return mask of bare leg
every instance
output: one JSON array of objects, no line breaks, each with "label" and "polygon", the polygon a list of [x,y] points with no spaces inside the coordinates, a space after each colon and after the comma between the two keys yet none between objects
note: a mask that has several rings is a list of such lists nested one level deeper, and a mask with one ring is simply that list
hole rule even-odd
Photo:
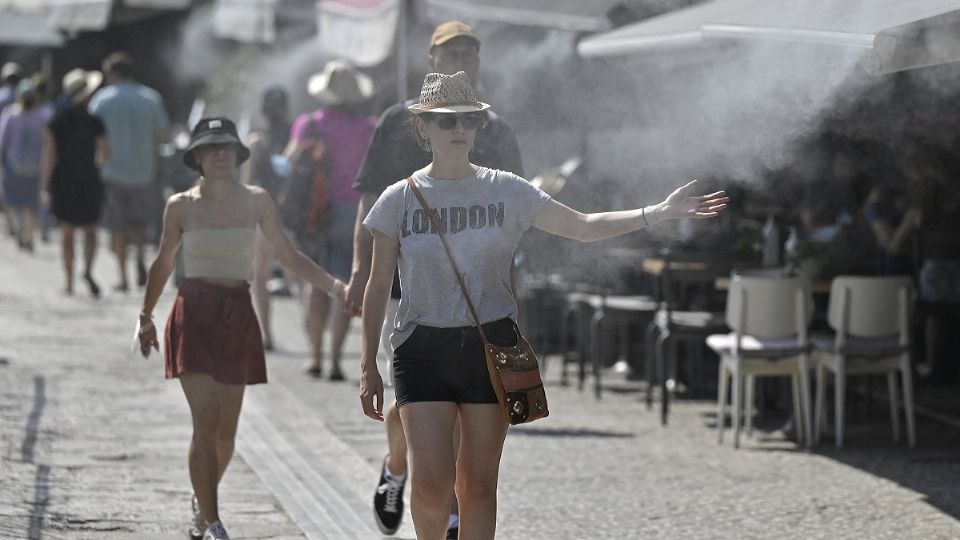
[{"label": "bare leg", "polygon": [[223,476],[234,453],[236,433],[245,389],[245,385],[230,385],[217,383],[217,389],[220,407],[220,421],[217,434],[218,482]]},{"label": "bare leg", "polygon": [[448,523],[449,513],[456,473],[456,460],[452,446],[453,426],[458,413],[456,404],[448,402],[418,402],[404,405],[400,410],[410,456],[411,508],[418,540],[440,540],[444,538]]},{"label": "bare leg", "polygon": [[208,374],[186,373],[180,376],[180,381],[191,411],[193,423],[193,434],[190,445],[188,457],[189,469],[192,485],[204,518],[208,523],[219,519],[217,489],[220,471],[218,453],[219,428],[221,421],[220,398],[216,382]]},{"label": "bare leg", "polygon": [[21,232],[23,241],[25,245],[29,250],[33,250],[33,245],[34,229],[37,217],[36,210],[28,207],[23,213],[23,228]]},{"label": "bare leg", "polygon": [[388,406],[385,416],[385,422],[387,433],[389,452],[386,462],[390,472],[396,475],[402,475],[406,473],[407,469],[407,446],[402,422],[400,412],[393,401]]},{"label": "bare leg", "polygon": [[146,279],[145,251],[146,237],[146,231],[145,227],[135,227],[130,230],[129,237],[135,247],[137,276],[137,286],[142,287],[146,284]]},{"label": "bare leg", "polygon": [[352,317],[344,311],[339,301],[334,299],[332,308],[331,355],[331,375],[336,374],[342,374],[341,363],[341,358],[344,341],[351,325]]},{"label": "bare leg", "polygon": [[[389,452],[386,461],[389,471],[396,475],[404,475],[407,470],[407,446],[399,410],[394,403],[390,403],[385,414],[385,422],[387,433]],[[460,436],[459,418],[454,422],[453,445],[455,456],[459,452]],[[452,497],[450,514],[458,514],[458,505],[456,497]]]},{"label": "bare leg", "polygon": [[74,261],[75,257],[74,250],[74,226],[67,224],[63,224],[62,229],[61,242],[62,254],[65,276],[65,290],[67,294],[73,294],[74,272]]},{"label": "bare leg", "polygon": [[119,290],[127,290],[129,286],[126,270],[127,246],[128,245],[127,236],[124,230],[119,229],[111,231],[113,248],[114,253],[117,259],[119,275],[119,281],[116,287]]},{"label": "bare leg", "polygon": [[497,488],[500,460],[504,441],[508,427],[499,406],[495,404],[460,404],[461,438],[459,455],[457,459],[456,484],[457,499],[460,504],[460,526],[459,539],[464,540],[491,540],[495,537],[497,508]]},{"label": "bare leg", "polygon": [[311,287],[307,303],[306,325],[308,334],[312,347],[312,362],[308,368],[317,370],[322,369],[323,338],[323,333],[325,328],[330,305],[328,297],[324,291]]},{"label": "bare leg", "polygon": [[97,248],[97,230],[96,226],[83,226],[84,242],[84,277],[93,296],[98,297],[100,293],[99,287],[93,278],[92,270]]},{"label": "bare leg", "polygon": [[262,233],[258,230],[254,247],[254,260],[252,294],[256,311],[260,322],[264,345],[268,350],[273,348],[272,334],[270,320],[270,301],[267,284],[271,276],[273,257],[271,246]]}]

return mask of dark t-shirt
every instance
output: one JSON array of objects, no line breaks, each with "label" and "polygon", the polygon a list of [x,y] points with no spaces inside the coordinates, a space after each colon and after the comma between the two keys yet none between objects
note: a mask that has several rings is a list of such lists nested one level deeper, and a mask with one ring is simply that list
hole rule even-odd
[{"label": "dark t-shirt", "polygon": [[283,154],[290,138],[290,123],[272,128],[260,130],[265,142],[264,153],[251,160],[250,165],[253,169],[251,173],[251,178],[254,183],[264,188],[275,201],[286,186],[286,181],[276,173],[271,162],[271,156]]},{"label": "dark t-shirt", "polygon": [[95,163],[96,147],[96,139],[105,133],[104,123],[98,118],[90,114],[83,107],[71,107],[59,111],[49,123],[49,128],[56,143],[57,153],[57,161],[51,176],[51,186],[54,190],[61,183],[65,181],[76,183],[90,183],[99,181],[98,170]]},{"label": "dark t-shirt", "polygon": [[[431,163],[431,153],[420,148],[416,142],[410,128],[411,115],[407,107],[415,102],[411,100],[404,103],[395,104],[385,111],[380,118],[354,185],[357,190],[380,195],[387,187]],[[477,133],[474,148],[470,154],[470,162],[485,167],[511,172],[519,176],[523,176],[521,157],[516,135],[507,123],[499,116],[490,112],[488,125]]]},{"label": "dark t-shirt", "polygon": [[[378,196],[389,186],[409,176],[415,171],[428,165],[432,158],[431,153],[419,147],[411,130],[411,114],[407,107],[413,104],[413,99],[392,106],[381,115],[354,185],[358,191],[372,193]],[[477,133],[473,150],[470,154],[470,162],[487,168],[507,171],[523,177],[522,162],[517,137],[505,120],[490,111],[488,125]],[[395,273],[392,298],[400,298],[399,274]]]}]

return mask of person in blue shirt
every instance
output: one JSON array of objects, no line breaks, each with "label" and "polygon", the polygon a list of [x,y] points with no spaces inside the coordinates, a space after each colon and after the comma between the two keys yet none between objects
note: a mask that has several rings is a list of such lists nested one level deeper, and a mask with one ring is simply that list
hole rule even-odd
[{"label": "person in blue shirt", "polygon": [[145,285],[147,277],[144,255],[147,225],[154,210],[160,207],[160,194],[154,186],[158,165],[157,150],[159,144],[167,141],[169,120],[160,95],[155,91],[133,80],[134,64],[132,58],[124,52],[110,54],[103,62],[103,70],[108,87],[95,94],[89,106],[89,112],[102,120],[106,129],[111,156],[101,172],[106,192],[103,221],[111,233],[113,249],[118,261],[119,281],[115,288],[121,292],[129,289],[126,267],[127,251],[132,244],[136,249],[137,283],[140,287]]}]

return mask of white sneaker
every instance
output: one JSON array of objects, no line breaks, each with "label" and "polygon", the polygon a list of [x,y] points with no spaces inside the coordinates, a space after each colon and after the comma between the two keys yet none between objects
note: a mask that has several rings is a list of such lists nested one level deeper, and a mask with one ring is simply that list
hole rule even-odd
[{"label": "white sneaker", "polygon": [[230,538],[221,522],[218,520],[209,524],[203,537],[203,540],[230,540]]},{"label": "white sneaker", "polygon": [[201,540],[207,527],[206,521],[204,519],[195,494],[192,498],[191,508],[192,512],[192,523],[189,532],[189,534],[192,540]]}]

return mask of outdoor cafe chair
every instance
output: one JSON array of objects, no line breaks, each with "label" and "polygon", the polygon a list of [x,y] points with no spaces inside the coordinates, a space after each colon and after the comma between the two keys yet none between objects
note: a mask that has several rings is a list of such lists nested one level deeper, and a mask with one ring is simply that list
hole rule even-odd
[{"label": "outdoor cafe chair", "polygon": [[914,398],[910,358],[910,310],[912,295],[912,283],[908,277],[896,276],[840,276],[833,279],[828,305],[828,323],[835,335],[814,335],[812,341],[817,353],[817,385],[815,403],[816,440],[819,441],[823,418],[823,405],[827,371],[835,375],[835,443],[838,448],[843,447],[846,376],[864,374],[887,374],[893,440],[899,441],[898,404],[896,373],[901,375],[909,447],[915,446]]},{"label": "outdoor cafe chair", "polygon": [[[573,342],[567,349],[564,365],[569,362],[577,361],[579,374],[578,389],[582,390],[585,384],[588,362],[594,379],[594,394],[599,399],[602,394],[602,371],[604,360],[607,356],[607,348],[605,326],[612,322],[620,325],[621,329],[617,353],[618,357],[626,356],[628,349],[628,334],[626,328],[633,323],[644,318],[651,319],[659,306],[652,297],[645,295],[627,295],[581,292],[572,292],[567,294],[567,307],[561,319],[566,326],[563,332]],[[560,379],[563,384],[568,379],[565,367]]]},{"label": "outdoor cafe chair", "polygon": [[708,346],[720,356],[717,414],[718,442],[722,443],[728,387],[731,380],[731,414],[734,433],[734,447],[739,447],[741,423],[745,408],[749,427],[753,405],[753,386],[755,377],[790,376],[793,390],[794,415],[799,441],[808,446],[812,441],[809,394],[810,343],[807,332],[813,313],[813,309],[809,281],[804,277],[734,274],[731,279],[727,299],[725,318],[732,333],[710,335],[706,340]]},{"label": "outdoor cafe chair", "polygon": [[[729,275],[733,264],[732,260],[714,252],[691,252],[664,250],[656,265],[650,265],[648,269],[658,277],[658,291],[656,299],[660,308],[645,331],[647,389],[645,399],[647,407],[651,409],[653,402],[653,389],[659,385],[660,397],[660,417],[662,425],[667,425],[670,397],[676,386],[677,350],[679,342],[685,342],[700,347],[707,336],[728,330],[722,312],[710,310],[709,301],[695,307],[685,301],[691,290],[706,287],[712,294],[716,278]],[[702,366],[694,365],[694,370]]]}]

